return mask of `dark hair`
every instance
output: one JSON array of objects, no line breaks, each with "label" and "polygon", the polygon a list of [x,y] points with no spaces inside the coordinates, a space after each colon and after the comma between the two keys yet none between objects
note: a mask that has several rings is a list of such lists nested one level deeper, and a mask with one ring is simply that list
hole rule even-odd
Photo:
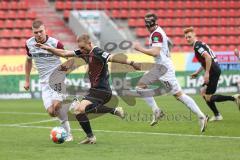
[{"label": "dark hair", "polygon": [[42,21],[40,20],[34,20],[32,24],[32,28],[38,28],[43,25],[44,25]]},{"label": "dark hair", "polygon": [[145,23],[146,27],[149,27],[147,28],[155,26],[157,23],[156,24],[157,19],[157,15],[153,13],[150,12],[146,14],[144,18],[145,19]]}]

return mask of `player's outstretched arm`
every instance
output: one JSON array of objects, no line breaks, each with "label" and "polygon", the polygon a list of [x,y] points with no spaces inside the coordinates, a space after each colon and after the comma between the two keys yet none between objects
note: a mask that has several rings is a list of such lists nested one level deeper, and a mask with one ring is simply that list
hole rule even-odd
[{"label": "player's outstretched arm", "polygon": [[111,55],[108,57],[108,61],[111,62],[117,63],[130,65],[131,66],[136,70],[141,70],[141,64],[139,63],[137,63],[133,61],[129,61],[124,57],[123,59],[121,56],[115,55]]},{"label": "player's outstretched arm", "polygon": [[160,53],[161,48],[159,47],[153,47],[148,49],[141,46],[139,42],[134,42],[133,47],[134,49],[138,51],[148,55],[151,56],[155,57],[159,55]]},{"label": "player's outstretched arm", "polygon": [[201,74],[201,72],[203,69],[202,65],[200,68],[190,75],[192,79],[196,78],[197,77],[200,72]]},{"label": "player's outstretched arm", "polygon": [[32,67],[32,59],[31,59],[27,57],[25,63],[25,85],[24,86],[25,90],[29,90],[30,86],[30,75]]},{"label": "player's outstretched arm", "polygon": [[51,47],[47,45],[39,43],[37,43],[36,46],[43,49],[48,51],[57,56],[64,57],[73,57],[75,56],[74,51],[70,51],[61,49],[56,49],[58,48]]}]

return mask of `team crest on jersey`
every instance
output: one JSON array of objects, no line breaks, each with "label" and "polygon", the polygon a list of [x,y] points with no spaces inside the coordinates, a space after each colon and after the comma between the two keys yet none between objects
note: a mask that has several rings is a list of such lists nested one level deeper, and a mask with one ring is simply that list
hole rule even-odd
[{"label": "team crest on jersey", "polygon": [[159,40],[159,38],[157,37],[153,37],[153,42],[158,42]]},{"label": "team crest on jersey", "polygon": [[102,56],[103,58],[107,58],[109,55],[109,53],[105,52],[103,52]]}]

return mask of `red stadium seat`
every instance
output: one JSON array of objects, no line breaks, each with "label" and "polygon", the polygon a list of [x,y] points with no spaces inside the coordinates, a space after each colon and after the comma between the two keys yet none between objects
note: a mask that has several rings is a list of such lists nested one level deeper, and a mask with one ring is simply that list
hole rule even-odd
[{"label": "red stadium seat", "polygon": [[12,31],[11,35],[12,33],[12,37],[17,38],[21,38],[22,36],[22,30],[16,29],[12,30]]},{"label": "red stadium seat", "polygon": [[23,24],[22,24],[24,28],[31,28],[32,26],[32,20],[27,19],[26,21],[25,19]]},{"label": "red stadium seat", "polygon": [[27,10],[28,8],[28,4],[24,1],[22,1],[18,3],[18,8],[21,10]]},{"label": "red stadium seat", "polygon": [[140,9],[147,9],[147,3],[149,2],[145,1],[140,1],[139,3],[138,1],[137,8]]},{"label": "red stadium seat", "polygon": [[128,22],[128,26],[131,27],[137,27],[139,26],[135,24],[138,24],[136,23],[137,19],[129,19]]},{"label": "red stadium seat", "polygon": [[75,1],[73,7],[74,9],[79,10],[80,10],[84,8],[84,4],[80,1]]},{"label": "red stadium seat", "polygon": [[111,8],[114,9],[120,9],[120,6],[121,2],[115,0],[111,2]]},{"label": "red stadium seat", "polygon": [[138,2],[134,0],[129,1],[129,5],[128,3],[129,9],[136,9],[137,7]]},{"label": "red stadium seat", "polygon": [[139,37],[145,37],[149,35],[148,31],[144,28],[140,28],[136,29],[136,35]]},{"label": "red stadium seat", "polygon": [[26,17],[26,11],[19,10],[17,14],[17,18],[20,19],[25,19]]},{"label": "red stadium seat", "polygon": [[14,28],[24,28],[24,23],[25,21],[18,19],[14,21]]},{"label": "red stadium seat", "polygon": [[12,29],[14,28],[14,21],[12,20],[6,20],[5,23],[5,28]]},{"label": "red stadium seat", "polygon": [[35,19],[36,17],[36,13],[34,12],[28,12],[27,15],[28,18],[31,19]]},{"label": "red stadium seat", "polygon": [[119,5],[119,9],[128,9],[129,8],[128,3],[128,1],[124,0],[122,1],[121,1]]},{"label": "red stadium seat", "polygon": [[13,1],[9,3],[8,8],[8,9],[13,10],[17,10],[18,8],[18,3],[14,1]]},{"label": "red stadium seat", "polygon": [[0,3],[0,9],[3,10],[8,10],[8,3],[4,1],[3,1],[1,2]]},{"label": "red stadium seat", "polygon": [[85,4],[85,9],[90,10],[96,9],[97,7],[95,2],[88,2],[86,3]]},{"label": "red stadium seat", "polygon": [[128,18],[128,10],[122,9],[124,10],[120,10],[120,18]]},{"label": "red stadium seat", "polygon": [[112,18],[120,18],[121,17],[120,12],[119,10],[112,10],[111,15]]},{"label": "red stadium seat", "polygon": [[64,2],[60,1],[56,1],[55,6],[56,9],[59,10],[64,10]]},{"label": "red stadium seat", "polygon": [[70,15],[70,11],[69,10],[65,10],[64,13],[64,19],[67,20],[68,20],[68,19]]},{"label": "red stadium seat", "polygon": [[9,41],[6,39],[0,39],[0,48],[8,48]]},{"label": "red stadium seat", "polygon": [[138,17],[138,13],[137,10],[133,9],[129,11],[129,14],[130,18],[137,18]]},{"label": "red stadium seat", "polygon": [[0,20],[0,29],[5,28],[4,21],[2,20]]},{"label": "red stadium seat", "polygon": [[24,29],[23,31],[22,29],[22,34],[23,36],[21,37],[30,38],[32,35],[32,30],[28,29]]}]

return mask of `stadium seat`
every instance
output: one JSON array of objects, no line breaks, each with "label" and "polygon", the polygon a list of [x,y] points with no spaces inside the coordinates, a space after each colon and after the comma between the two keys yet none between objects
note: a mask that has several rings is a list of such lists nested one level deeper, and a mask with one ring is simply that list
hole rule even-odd
[{"label": "stadium seat", "polygon": [[5,28],[4,21],[2,20],[0,20],[0,29]]},{"label": "stadium seat", "polygon": [[58,1],[55,3],[55,7],[56,9],[62,11],[60,10],[64,10],[64,2],[60,1]]},{"label": "stadium seat", "polygon": [[12,34],[11,32],[12,37],[17,38],[21,38],[22,36],[22,30],[16,29],[12,30]]},{"label": "stadium seat", "polygon": [[64,14],[62,15],[64,15],[64,19],[67,20],[68,20],[68,19],[70,15],[70,11],[68,10],[64,10]]},{"label": "stadium seat", "polygon": [[120,6],[121,2],[114,0],[113,2],[112,0],[111,7],[113,9],[120,9]]},{"label": "stadium seat", "polygon": [[138,3],[138,7],[136,8],[143,9],[147,9],[147,3],[149,2],[145,1],[141,1]]},{"label": "stadium seat", "polygon": [[34,12],[28,12],[27,14],[27,18],[31,19],[35,19],[36,17],[36,13]]},{"label": "stadium seat", "polygon": [[20,10],[19,12],[18,10],[17,17],[19,19],[24,19],[28,16],[25,15],[27,14],[26,11],[24,11]]},{"label": "stadium seat", "polygon": [[23,1],[20,1],[18,4],[18,8],[21,10],[27,10],[28,9],[28,5],[27,2]]},{"label": "stadium seat", "polygon": [[0,48],[8,48],[9,41],[6,39],[0,39]]},{"label": "stadium seat", "polygon": [[89,2],[85,3],[85,9],[89,10],[93,10],[97,8],[97,3],[95,2]]},{"label": "stadium seat", "polygon": [[129,1],[128,5],[131,10],[133,9],[137,9],[138,2],[134,0],[130,0],[132,1]]},{"label": "stadium seat", "polygon": [[23,31],[22,29],[22,34],[23,36],[21,37],[30,38],[32,35],[32,30],[28,29],[24,29]]},{"label": "stadium seat", "polygon": [[120,10],[121,18],[128,18],[129,17],[128,12],[127,10]]},{"label": "stadium seat", "polygon": [[3,10],[8,10],[8,3],[4,1],[1,1],[0,4],[0,9]]},{"label": "stadium seat", "polygon": [[4,29],[0,31],[0,37],[3,38],[10,38],[11,36],[9,30],[5,29]]},{"label": "stadium seat", "polygon": [[80,1],[75,1],[73,5],[73,8],[77,10],[79,10],[83,9],[84,6],[82,2]]},{"label": "stadium seat", "polygon": [[9,29],[13,29],[14,28],[14,24],[13,20],[6,20],[5,23],[5,28]]}]

